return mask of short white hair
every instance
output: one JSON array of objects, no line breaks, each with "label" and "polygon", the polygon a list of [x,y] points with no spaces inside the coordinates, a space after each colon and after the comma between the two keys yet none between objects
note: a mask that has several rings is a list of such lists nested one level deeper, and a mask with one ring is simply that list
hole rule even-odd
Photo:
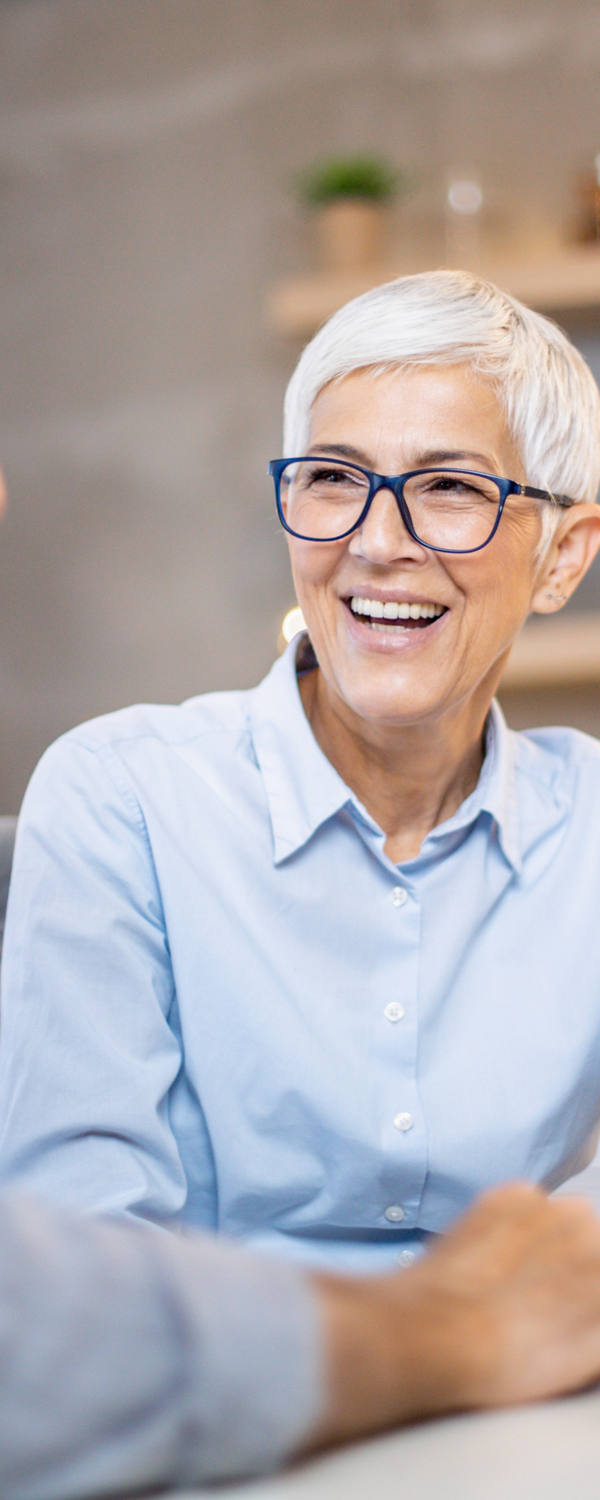
[{"label": "short white hair", "polygon": [[[329,319],[305,348],[286,390],[284,413],[284,456],[302,455],[307,442],[312,404],[324,386],[359,369],[371,369],[374,375],[411,366],[464,364],[491,383],[506,413],[507,426],[520,454],[528,484],[581,501],[596,501],[600,482],[600,389],[581,354],[556,324],[530,309],[489,282],[463,271],[440,270],[402,277],[375,288],[347,303]],[[549,506],[544,516],[543,539],[550,535],[559,514]]]}]

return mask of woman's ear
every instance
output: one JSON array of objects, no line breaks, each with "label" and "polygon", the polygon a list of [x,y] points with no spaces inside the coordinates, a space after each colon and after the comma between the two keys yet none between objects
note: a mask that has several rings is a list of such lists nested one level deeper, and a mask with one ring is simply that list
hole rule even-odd
[{"label": "woman's ear", "polygon": [[559,524],[542,565],[532,598],[531,610],[538,613],[552,613],[560,609],[575,591],[579,583],[591,565],[600,547],[600,505],[582,502],[567,511]]}]

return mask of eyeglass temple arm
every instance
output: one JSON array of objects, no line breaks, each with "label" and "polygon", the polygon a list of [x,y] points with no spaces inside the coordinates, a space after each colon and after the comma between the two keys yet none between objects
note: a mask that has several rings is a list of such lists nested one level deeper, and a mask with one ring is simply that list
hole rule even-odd
[{"label": "eyeglass temple arm", "polygon": [[578,503],[576,500],[563,494],[559,494],[525,485],[519,485],[517,492],[528,497],[548,500],[564,508],[572,507]]}]

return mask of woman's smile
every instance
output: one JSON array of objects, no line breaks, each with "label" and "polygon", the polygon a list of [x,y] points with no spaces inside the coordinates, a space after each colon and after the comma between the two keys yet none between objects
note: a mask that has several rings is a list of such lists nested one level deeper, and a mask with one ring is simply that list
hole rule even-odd
[{"label": "woman's smile", "polygon": [[358,644],[363,640],[368,650],[392,651],[412,649],[423,644],[425,635],[429,636],[434,625],[440,624],[448,611],[447,606],[434,601],[417,598],[413,595],[402,599],[372,590],[358,594],[353,594],[342,601],[350,617],[349,628]]},{"label": "woman's smile", "polygon": [[360,617],[366,622],[378,628],[384,628],[387,622],[401,625],[405,628],[428,625],[446,611],[444,606],[422,601],[402,601],[386,599],[366,598],[354,594],[348,602],[352,614]]}]

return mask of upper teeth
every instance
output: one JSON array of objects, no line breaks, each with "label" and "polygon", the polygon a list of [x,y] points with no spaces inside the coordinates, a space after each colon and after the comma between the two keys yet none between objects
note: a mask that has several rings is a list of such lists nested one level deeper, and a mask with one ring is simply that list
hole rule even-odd
[{"label": "upper teeth", "polygon": [[443,613],[444,607],[433,603],[410,603],[374,600],[357,596],[353,596],[350,601],[351,610],[355,613],[370,616],[374,618],[404,619],[435,618]]}]

